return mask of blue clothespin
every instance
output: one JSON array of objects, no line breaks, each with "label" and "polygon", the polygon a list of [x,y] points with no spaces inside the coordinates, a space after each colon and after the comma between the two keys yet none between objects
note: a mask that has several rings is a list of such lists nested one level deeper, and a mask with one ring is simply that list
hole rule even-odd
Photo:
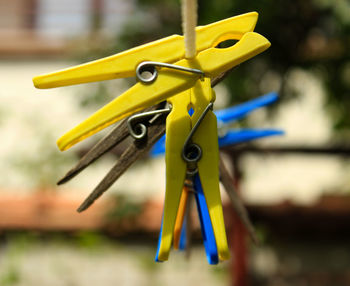
[{"label": "blue clothespin", "polygon": [[[226,124],[239,120],[259,108],[267,106],[277,101],[279,97],[277,93],[272,92],[255,99],[251,100],[245,103],[240,104],[226,109],[220,110],[214,112],[217,117],[218,123],[219,135],[218,139],[219,143],[219,147],[223,147],[231,145],[245,142],[265,137],[277,135],[282,135],[285,133],[281,130],[277,129],[245,129],[229,130],[221,134],[220,130],[224,129]],[[154,157],[165,153],[165,135],[152,147],[150,154]]]},{"label": "blue clothespin", "polygon": [[[205,197],[203,191],[198,173],[194,177],[194,186],[196,202],[200,221],[202,236],[207,258],[208,263],[212,265],[218,264],[219,260],[215,237],[213,230]],[[184,239],[181,238],[180,241]],[[183,228],[185,227],[183,224]]]}]

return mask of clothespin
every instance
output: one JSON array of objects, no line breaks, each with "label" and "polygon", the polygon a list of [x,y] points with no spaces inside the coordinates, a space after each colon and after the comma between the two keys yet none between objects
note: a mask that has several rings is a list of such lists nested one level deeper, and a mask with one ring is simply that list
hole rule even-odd
[{"label": "clothespin", "polygon": [[[218,182],[218,169],[211,166],[218,166],[218,150],[216,118],[211,110],[215,97],[211,85],[211,79],[217,77],[224,72],[266,50],[271,44],[262,36],[253,32],[257,19],[257,12],[242,15],[197,28],[197,55],[192,59],[185,59],[182,44],[183,38],[177,35],[147,44],[110,57],[68,69],[34,78],[34,85],[39,88],[48,88],[123,77],[136,76],[140,82],[135,85],[60,138],[57,143],[61,150],[65,150],[106,127],[141,110],[166,99],[173,107],[166,120],[167,143],[166,166],[166,191],[161,239],[157,256],[161,262],[168,259],[173,236],[173,231],[183,183],[187,170],[196,165],[206,199],[215,237],[219,259],[224,260],[229,259],[229,254],[223,220],[221,201]],[[224,49],[215,48],[219,43],[229,39],[239,40],[235,45]],[[192,106],[194,110],[193,116],[189,117],[188,110]],[[151,77],[145,77],[144,72],[151,72]],[[184,160],[180,157],[183,153]]]},{"label": "clothespin", "polygon": [[[160,104],[144,110],[142,113],[131,116],[123,120],[108,134],[98,142],[80,159],[78,163],[65,174],[65,176],[58,181],[58,185],[66,183],[95,161],[120,143],[127,138],[133,137],[134,141],[121,155],[118,161],[97,186],[78,208],[79,212],[84,211],[110,187],[137,159],[147,154],[149,148],[156,142],[159,137],[165,133],[165,117],[171,111]],[[212,80],[212,87],[219,83],[225,77],[222,75]],[[136,129],[143,130],[139,134]],[[225,71],[225,76],[229,73]],[[135,119],[139,120],[134,123]]]},{"label": "clothespin", "polygon": [[[224,129],[226,132],[219,132],[218,142],[220,147],[241,143],[268,136],[285,134],[282,130],[270,129],[261,129],[225,130],[224,124],[231,123],[242,118],[257,109],[271,104],[278,100],[278,95],[273,92],[236,106],[215,112],[217,118],[220,123],[218,127]],[[197,183],[194,188],[192,188],[195,194],[198,212],[201,226],[202,234],[209,264],[217,264],[218,262],[215,241],[213,232],[207,210],[206,203],[200,183],[198,185],[198,175],[196,178]],[[174,231],[174,248],[183,250],[186,244],[186,225],[185,212],[187,204],[188,192],[188,187],[185,186],[182,193]],[[163,136],[154,146],[151,151],[151,155],[156,156],[165,152],[165,136]]]},{"label": "clothespin", "polygon": [[[194,175],[193,180],[187,180],[187,184],[190,184],[185,187],[181,198],[188,195],[189,190],[190,191],[194,192],[201,228],[202,235],[208,263],[212,265],[218,264],[219,260],[218,252],[216,242],[215,235],[213,229],[212,224],[209,213],[206,200],[198,173]],[[182,221],[182,227],[180,228],[181,236],[176,237],[180,240],[176,243],[174,241],[174,246],[178,245],[176,248],[184,249],[187,243],[186,236],[186,221],[183,216],[183,218],[178,219]],[[157,253],[155,261],[160,262],[158,256],[160,243],[161,239],[162,229],[161,227],[160,233]],[[181,199],[181,203],[187,204],[187,196],[186,199]],[[182,205],[179,209],[186,209],[186,205]]]},{"label": "clothespin", "polygon": [[[227,124],[230,124],[244,117],[259,108],[272,104],[278,100],[278,95],[274,91],[265,95],[241,104],[228,108],[222,110],[214,111],[218,122],[218,138],[219,148],[235,144],[237,144],[265,137],[279,135],[283,135],[284,131],[277,129],[228,129]],[[150,156],[157,156],[165,153],[165,136],[162,136],[151,149]]]}]

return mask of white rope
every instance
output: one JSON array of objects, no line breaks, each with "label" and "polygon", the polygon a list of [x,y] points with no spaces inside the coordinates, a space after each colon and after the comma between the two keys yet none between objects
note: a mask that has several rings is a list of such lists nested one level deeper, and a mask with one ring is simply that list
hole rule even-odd
[{"label": "white rope", "polygon": [[185,57],[187,58],[191,58],[195,57],[196,53],[196,35],[195,28],[197,24],[197,0],[182,0],[182,26],[184,35],[185,45]]}]

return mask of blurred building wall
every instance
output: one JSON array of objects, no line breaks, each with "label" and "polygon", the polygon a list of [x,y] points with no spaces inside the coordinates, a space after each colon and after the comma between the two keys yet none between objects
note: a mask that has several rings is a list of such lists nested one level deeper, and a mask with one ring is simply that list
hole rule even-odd
[{"label": "blurred building wall", "polygon": [[14,0],[12,1],[0,0],[0,57],[2,58],[14,55],[29,56],[40,54],[45,55],[56,55],[63,52],[66,46],[68,40],[85,37],[91,33],[96,31],[106,36],[114,36],[122,30],[123,25],[133,10],[133,1],[113,0],[77,0],[73,1],[65,0],[58,1],[54,0]]},{"label": "blurred building wall", "polygon": [[25,19],[27,15],[27,10],[23,4],[27,1],[19,0],[8,1],[6,0],[0,0],[0,29],[1,31],[12,30],[17,30],[25,28],[26,24]]}]

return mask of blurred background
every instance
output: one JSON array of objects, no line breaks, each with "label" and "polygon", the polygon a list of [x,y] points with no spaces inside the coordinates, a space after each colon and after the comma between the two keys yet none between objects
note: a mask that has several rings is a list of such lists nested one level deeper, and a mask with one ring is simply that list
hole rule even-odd
[{"label": "blurred background", "polygon": [[128,88],[135,79],[119,80],[46,90],[34,89],[31,77],[102,57],[176,33],[181,34],[180,2],[176,0],[74,0],[0,0],[0,215],[0,286],[19,285],[187,285],[350,285],[350,176],[350,148],[348,141],[350,134],[350,2],[346,0],[263,0],[257,1],[199,0],[198,23],[202,25],[250,11],[259,11],[259,18],[255,31],[265,36],[272,44],[270,49],[235,68],[229,76],[215,88],[217,94],[216,109],[234,105],[273,91],[279,93],[281,99],[274,106],[256,111],[233,127],[279,128],[284,129],[287,135],[226,148],[223,153],[238,190],[248,209],[262,243],[257,247],[247,238],[224,193],[225,220],[233,259],[218,266],[207,265],[199,229],[195,234],[190,256],[173,250],[167,263],[154,263],[164,192],[164,158],[144,158],[131,167],[95,205],[80,215],[75,210],[118,159],[119,149],[105,156],[66,185],[57,187],[56,183],[107,130],[60,154],[55,142],[60,136]]}]

